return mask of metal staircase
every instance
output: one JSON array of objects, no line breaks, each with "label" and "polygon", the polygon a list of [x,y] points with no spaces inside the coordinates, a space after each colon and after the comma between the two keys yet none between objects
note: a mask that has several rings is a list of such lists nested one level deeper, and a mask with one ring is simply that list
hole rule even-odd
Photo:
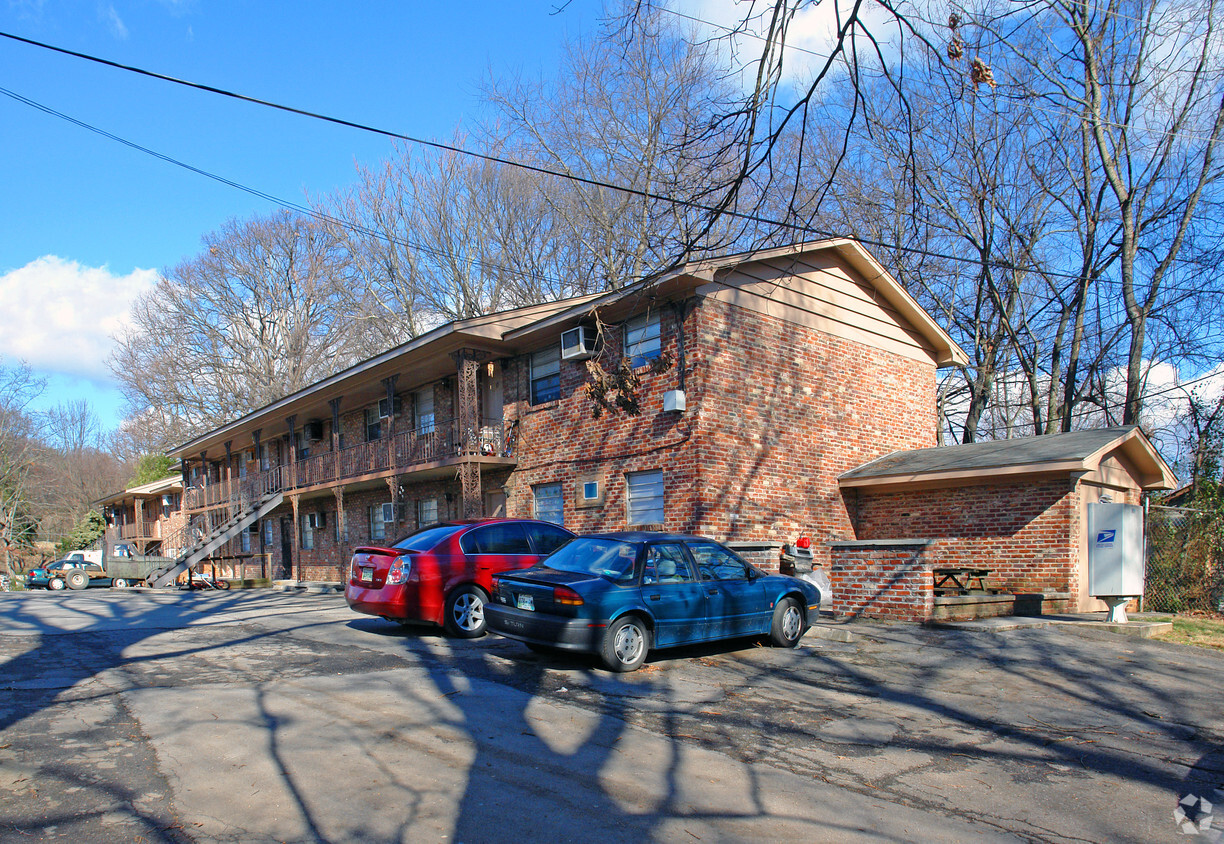
[{"label": "metal staircase", "polygon": [[209,526],[208,513],[192,521],[186,528],[189,541],[184,543],[183,549],[172,562],[156,570],[146,578],[146,584],[156,587],[172,586],[180,574],[203,560],[226,543],[238,536],[252,524],[279,506],[284,501],[284,494],[280,489],[265,493],[261,498],[241,504],[234,513],[218,524]]}]

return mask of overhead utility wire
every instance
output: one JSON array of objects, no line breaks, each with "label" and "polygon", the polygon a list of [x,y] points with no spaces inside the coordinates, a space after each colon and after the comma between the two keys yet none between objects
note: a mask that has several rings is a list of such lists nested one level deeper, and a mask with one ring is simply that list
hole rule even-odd
[{"label": "overhead utility wire", "polygon": [[[441,260],[453,260],[457,257],[416,241],[397,239],[386,233],[346,219],[327,214],[317,209],[288,200],[195,166],[139,144],[54,109],[0,86],[0,93],[46,114],[56,117],[147,155],[283,207],[391,244],[411,248]],[[481,267],[507,272],[525,278],[532,278],[562,284],[563,279],[545,274],[530,274],[516,268],[494,263],[478,258],[466,257],[460,258],[470,267]]]},{"label": "overhead utility wire", "polygon": [[[471,150],[437,141],[433,141],[269,101],[205,84],[190,81],[55,46],[6,32],[0,31],[0,36],[22,43],[136,74],[321,121],[478,159],[504,166],[522,169],[539,174],[618,192],[641,198],[780,228],[788,229],[825,238],[848,237],[841,234],[796,223],[789,223],[730,209],[722,209],[692,201],[625,186]],[[960,263],[979,263],[963,257],[920,248],[859,237],[853,239],[866,245]],[[990,266],[1025,272],[1039,272],[1037,267],[1024,267],[1001,261],[991,261]],[[1081,278],[1077,274],[1049,271],[1045,275],[1073,280]]]}]

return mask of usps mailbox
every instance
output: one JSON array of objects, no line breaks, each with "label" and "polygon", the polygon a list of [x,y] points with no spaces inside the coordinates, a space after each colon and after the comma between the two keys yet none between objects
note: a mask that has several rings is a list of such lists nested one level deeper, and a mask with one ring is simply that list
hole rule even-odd
[{"label": "usps mailbox", "polygon": [[1126,601],[1144,594],[1144,578],[1143,510],[1137,505],[1106,503],[1088,504],[1088,595],[1102,598],[1110,604],[1110,621],[1124,622]]}]

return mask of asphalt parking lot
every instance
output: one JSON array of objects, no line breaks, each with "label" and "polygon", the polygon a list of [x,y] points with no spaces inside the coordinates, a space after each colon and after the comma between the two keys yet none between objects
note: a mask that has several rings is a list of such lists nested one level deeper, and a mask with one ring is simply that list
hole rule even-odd
[{"label": "asphalt parking lot", "polygon": [[806,840],[811,841],[1210,841],[1216,833],[1181,835],[1173,814],[1183,797],[1212,797],[1224,782],[1224,654],[1091,631],[1052,627],[991,634],[883,624],[852,624],[853,642],[839,642],[809,634],[794,652],[742,641],[657,655],[637,674],[613,676],[583,657],[539,656],[508,640],[457,641],[350,613],[340,595],[267,592],[185,593],[100,590],[0,594],[0,841],[644,841]]}]

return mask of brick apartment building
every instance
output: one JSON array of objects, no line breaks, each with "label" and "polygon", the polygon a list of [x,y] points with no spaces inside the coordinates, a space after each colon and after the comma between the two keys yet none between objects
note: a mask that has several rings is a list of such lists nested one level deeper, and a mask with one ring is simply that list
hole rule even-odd
[{"label": "brick apartment building", "polygon": [[[446,518],[500,514],[547,519],[579,532],[644,527],[699,533],[755,550],[758,562],[773,568],[781,544],[812,536],[817,565],[830,570],[850,556],[876,553],[849,544],[908,532],[912,526],[883,516],[898,485],[855,476],[854,471],[887,454],[931,451],[936,442],[936,370],[966,362],[965,354],[860,244],[840,238],[699,262],[610,293],[528,307],[445,325],[186,443],[170,454],[183,462],[183,511],[212,536],[211,555],[224,566],[257,565],[271,577],[339,581],[354,546],[392,540],[423,524]],[[588,361],[611,373],[627,357],[637,389],[627,399],[640,413],[593,412]],[[1167,467],[1153,480],[1150,445],[1126,484],[1139,490],[1166,481]],[[963,491],[931,497],[932,507],[961,507]],[[846,612],[875,612],[863,602],[843,605]],[[1074,591],[1068,576],[1050,591]],[[977,486],[989,497],[997,492],[989,480]]]}]

